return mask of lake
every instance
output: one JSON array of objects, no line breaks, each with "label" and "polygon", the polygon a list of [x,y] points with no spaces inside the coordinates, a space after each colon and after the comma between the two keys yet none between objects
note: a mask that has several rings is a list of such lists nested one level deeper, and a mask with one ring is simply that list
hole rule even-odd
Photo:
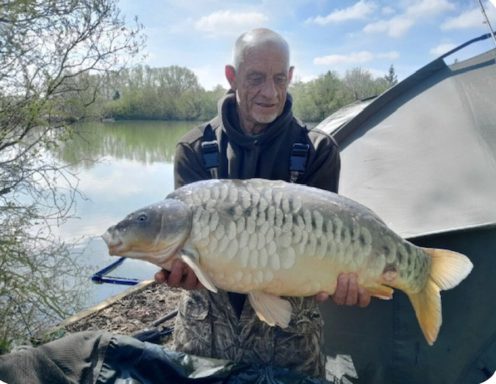
[{"label": "lake", "polygon": [[[132,121],[134,122],[88,123],[77,126],[77,134],[74,140],[63,147],[57,156],[77,174],[79,191],[84,195],[76,198],[75,213],[77,218],[69,220],[58,228],[61,239],[67,242],[77,242],[70,252],[78,259],[78,264],[88,267],[94,273],[117,259],[108,255],[107,248],[100,236],[111,226],[136,209],[162,199],[173,190],[173,159],[176,141],[199,122]],[[146,262],[128,259],[110,275],[129,278],[152,279],[158,268]],[[88,297],[85,307],[91,306],[128,288],[127,286],[108,284],[88,284]]]}]

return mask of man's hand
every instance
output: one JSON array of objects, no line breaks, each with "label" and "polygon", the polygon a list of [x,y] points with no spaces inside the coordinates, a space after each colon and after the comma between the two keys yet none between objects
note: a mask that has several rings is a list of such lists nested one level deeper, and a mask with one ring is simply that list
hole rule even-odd
[{"label": "man's hand", "polygon": [[[364,289],[357,284],[357,275],[353,273],[341,273],[338,277],[337,287],[335,292],[332,296],[334,302],[339,305],[346,305],[350,306],[357,305],[360,307],[365,307],[369,305],[371,300],[371,295]],[[321,292],[315,296],[318,302],[322,302],[328,299],[329,295],[325,292]]]},{"label": "man's hand", "polygon": [[176,288],[182,288],[188,290],[192,290],[197,289],[203,287],[203,286],[199,281],[194,273],[189,266],[180,260],[175,260],[173,263],[170,271],[162,270],[156,273],[154,277],[156,282],[161,283],[166,283],[168,286]]}]

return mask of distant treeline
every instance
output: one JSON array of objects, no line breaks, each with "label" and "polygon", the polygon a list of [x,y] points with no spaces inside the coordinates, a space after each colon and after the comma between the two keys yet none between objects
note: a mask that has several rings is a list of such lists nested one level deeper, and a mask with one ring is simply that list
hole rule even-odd
[{"label": "distant treeline", "polygon": [[[92,97],[95,101],[90,108],[90,113],[93,118],[109,118],[127,120],[137,119],[162,120],[209,120],[217,114],[217,101],[228,91],[219,85],[214,90],[208,91],[201,86],[195,73],[188,68],[176,66],[153,68],[146,66],[138,66],[102,75],[94,75],[72,80],[76,82],[98,82],[98,94],[84,97],[77,97],[64,103],[64,115],[78,120],[87,111],[82,105]],[[380,94],[398,81],[392,65],[384,77],[374,78],[369,71],[358,68],[350,70],[342,77],[330,71],[309,82],[295,81],[290,85],[290,92],[294,99],[294,114],[305,122],[318,122],[345,105],[357,100]],[[79,83],[77,88],[81,90],[85,87]]]},{"label": "distant treeline", "polygon": [[296,81],[290,87],[290,91],[293,97],[294,103],[294,114],[302,120],[306,122],[319,122],[342,107],[355,101],[378,95],[397,83],[397,77],[392,64],[386,76],[374,78],[368,70],[357,68],[347,71],[344,77],[339,77],[336,72],[329,71],[315,79],[308,82]]}]

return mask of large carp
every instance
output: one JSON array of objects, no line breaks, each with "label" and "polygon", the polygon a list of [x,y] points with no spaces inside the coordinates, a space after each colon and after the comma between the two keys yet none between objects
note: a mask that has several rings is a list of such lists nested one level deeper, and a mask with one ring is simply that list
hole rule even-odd
[{"label": "large carp", "polygon": [[432,345],[437,337],[442,320],[440,291],[454,287],[470,273],[473,265],[466,256],[451,251],[418,247],[398,236],[371,210],[345,197],[320,189],[279,181],[252,179],[248,180],[209,180],[192,183],[174,191],[164,200],[129,214],[124,220],[109,228],[103,237],[108,246],[110,254],[145,260],[169,270],[174,259],[179,258],[189,265],[206,288],[215,292],[220,288],[227,291],[246,293],[259,318],[271,325],[287,326],[291,316],[291,304],[279,296],[308,296],[321,292],[334,293],[340,272],[355,272],[358,276],[358,283],[374,296],[385,299],[392,298],[393,288],[402,289],[410,299],[427,342]]}]

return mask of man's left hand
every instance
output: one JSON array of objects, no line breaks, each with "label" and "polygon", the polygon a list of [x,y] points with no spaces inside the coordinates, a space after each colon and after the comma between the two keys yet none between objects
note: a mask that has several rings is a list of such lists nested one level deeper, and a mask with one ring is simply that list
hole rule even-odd
[{"label": "man's left hand", "polygon": [[[357,275],[354,273],[341,273],[338,277],[337,287],[332,297],[334,302],[339,305],[343,305],[352,306],[357,305],[360,307],[365,307],[369,305],[371,300],[371,296],[369,292],[357,284]],[[322,302],[328,299],[329,295],[324,292],[322,292],[314,296],[318,302]]]}]

